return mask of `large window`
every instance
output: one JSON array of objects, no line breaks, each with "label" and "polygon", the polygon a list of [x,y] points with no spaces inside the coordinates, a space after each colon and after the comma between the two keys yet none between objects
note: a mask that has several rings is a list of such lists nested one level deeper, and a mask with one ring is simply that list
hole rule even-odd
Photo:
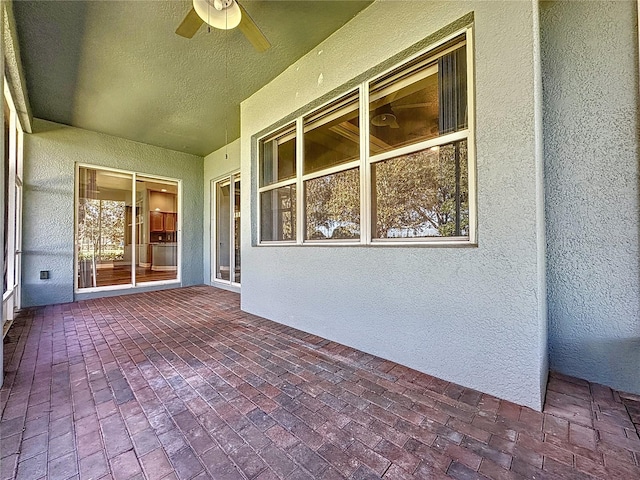
[{"label": "large window", "polygon": [[468,30],[459,35],[362,84],[359,88],[300,118],[295,123],[259,140],[259,241],[264,244],[275,243],[313,244],[317,243],[366,244],[404,242],[475,243],[475,168],[473,150],[472,79],[470,36]]},{"label": "large window", "polygon": [[179,185],[178,181],[122,171],[78,165],[77,174],[76,252],[77,286],[79,290],[102,288],[118,288],[153,282],[174,282],[179,280],[179,216],[178,209]]}]

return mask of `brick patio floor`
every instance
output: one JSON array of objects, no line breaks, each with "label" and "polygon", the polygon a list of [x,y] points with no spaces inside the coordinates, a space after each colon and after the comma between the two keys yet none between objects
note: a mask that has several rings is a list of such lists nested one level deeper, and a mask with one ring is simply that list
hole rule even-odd
[{"label": "brick patio floor", "polygon": [[102,299],[26,310],[19,316],[5,345],[6,382],[1,391],[1,479],[131,478],[170,479],[335,479],[404,478],[509,479],[640,478],[640,397],[620,393],[603,386],[556,374],[550,377],[544,414],[421,373],[373,356],[239,311],[239,295],[203,286]]}]

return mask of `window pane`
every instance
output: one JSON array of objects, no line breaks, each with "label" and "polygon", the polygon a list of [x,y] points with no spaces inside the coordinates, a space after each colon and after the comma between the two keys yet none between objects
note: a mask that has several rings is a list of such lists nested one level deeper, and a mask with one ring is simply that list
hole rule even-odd
[{"label": "window pane", "polygon": [[240,185],[240,173],[215,183],[215,217],[216,221],[215,258],[215,279],[240,283],[240,266],[241,258],[240,243],[241,227],[240,198],[241,194]]},{"label": "window pane", "polygon": [[261,241],[295,241],[296,235],[296,185],[292,185],[260,193],[261,219]]},{"label": "window pane", "polygon": [[370,134],[369,139],[371,156],[397,148],[420,142],[467,127],[466,77],[466,48],[463,46],[455,50],[441,55],[431,55],[417,59],[371,84],[370,91]]},{"label": "window pane", "polygon": [[15,205],[16,205],[14,221],[15,228],[14,232],[15,244],[14,281],[15,286],[20,285],[21,271],[21,253],[22,237],[21,239],[22,231],[22,187],[19,185],[15,185]]},{"label": "window pane", "polygon": [[230,270],[230,221],[229,217],[230,213],[230,184],[229,179],[216,183],[216,241],[216,279],[229,280]]},{"label": "window pane", "polygon": [[357,168],[305,181],[306,240],[326,239],[358,239],[360,235],[360,180],[359,170]]},{"label": "window pane", "polygon": [[77,221],[78,241],[78,288],[87,288],[117,285],[132,284],[135,266],[135,283],[177,279],[177,236],[178,228],[177,197],[178,183],[137,176],[135,199],[132,192],[133,174],[81,167],[79,171],[78,186],[79,191]]},{"label": "window pane", "polygon": [[296,173],[296,148],[295,127],[290,127],[278,133],[269,139],[261,142],[260,147],[260,170],[261,174],[260,185],[265,186],[295,177]]},{"label": "window pane", "polygon": [[467,145],[466,140],[428,149],[372,164],[372,176],[374,195],[372,204],[375,229],[373,236],[377,238],[453,237],[468,236],[469,217]]},{"label": "window pane", "polygon": [[240,184],[240,174],[234,175],[234,202],[233,206],[234,218],[234,250],[235,272],[234,282],[240,283],[241,279],[240,270],[241,272],[241,241],[240,243],[241,235],[241,220],[240,199],[241,195]]},{"label": "window pane", "polygon": [[133,217],[136,221],[135,237],[136,253],[136,283],[177,279],[178,233],[178,184],[174,182],[159,180],[138,175],[136,185],[136,207]]},{"label": "window pane", "polygon": [[131,221],[132,175],[84,168],[79,168],[79,192],[77,221],[78,241],[78,288],[87,288],[111,285],[131,284],[131,240],[130,229]]},{"label": "window pane", "polygon": [[359,120],[358,95],[354,93],[337,101],[311,116],[306,118],[304,124],[304,173],[306,174],[351,161],[359,158]]},{"label": "window pane", "polygon": [[9,287],[8,275],[9,255],[8,249],[9,241],[9,193],[10,189],[9,180],[9,166],[10,160],[9,155],[9,151],[10,119],[9,121],[10,113],[9,108],[5,100],[4,105],[4,158],[3,162],[4,168],[4,184],[3,196],[4,200],[3,221],[4,234],[3,255],[3,264],[4,268],[3,273],[3,294],[7,291]]}]

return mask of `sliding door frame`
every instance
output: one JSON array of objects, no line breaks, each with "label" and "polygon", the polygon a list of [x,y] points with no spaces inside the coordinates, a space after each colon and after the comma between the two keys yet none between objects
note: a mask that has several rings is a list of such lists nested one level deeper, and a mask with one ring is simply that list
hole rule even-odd
[{"label": "sliding door frame", "polygon": [[[79,294],[134,289],[156,286],[181,284],[182,258],[182,181],[178,179],[156,175],[125,170],[77,162],[75,166],[75,183],[74,188],[75,192],[74,209],[74,293]],[[79,258],[78,215],[80,199],[79,183],[79,174],[80,168],[99,170],[131,175],[132,179],[131,197],[132,207],[131,237],[132,241],[131,256],[131,284],[99,286],[86,288],[79,288]],[[136,199],[136,185],[138,177],[176,183],[178,188],[177,199],[177,220],[176,224],[177,242],[177,267],[175,279],[136,283],[136,267],[138,254],[136,241],[137,215],[135,215]]]},{"label": "sliding door frame", "polygon": [[9,118],[4,120],[9,122],[8,152],[4,153],[8,163],[8,174],[4,181],[4,188],[8,191],[6,209],[7,217],[7,229],[4,233],[7,248],[4,267],[7,273],[7,289],[2,296],[2,324],[3,338],[7,333],[15,317],[15,311],[21,308],[22,284],[22,227],[23,199],[23,151],[24,131],[6,79],[5,77],[3,85],[3,98],[7,105],[9,112]]},{"label": "sliding door frame", "polygon": [[[211,282],[217,285],[239,291],[242,282],[235,282],[236,259],[235,250],[235,212],[234,208],[235,204],[235,183],[236,179],[241,182],[240,170],[234,170],[233,172],[226,174],[211,181],[211,254]],[[218,193],[217,184],[228,181],[230,185],[229,201],[229,280],[225,280],[217,277],[218,269],[218,254],[219,250],[218,241]]]}]

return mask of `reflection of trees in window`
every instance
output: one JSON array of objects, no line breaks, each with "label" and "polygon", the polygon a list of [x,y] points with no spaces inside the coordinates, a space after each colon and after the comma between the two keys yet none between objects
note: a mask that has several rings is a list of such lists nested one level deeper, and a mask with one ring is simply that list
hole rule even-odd
[{"label": "reflection of trees in window", "polygon": [[279,199],[278,220],[281,233],[281,238],[284,240],[291,240],[294,238],[295,228],[294,229],[295,221],[295,197],[292,198],[292,195],[295,195],[295,191],[291,192],[288,194],[280,194]]},{"label": "reflection of trees in window", "polygon": [[296,184],[274,187],[270,185],[288,180],[296,176],[297,171],[296,162],[296,134],[295,125],[289,125],[260,142],[260,162],[259,166],[260,184],[260,241],[291,241],[296,239]]},{"label": "reflection of trees in window", "polygon": [[372,170],[374,186],[373,218],[376,238],[413,237],[447,237],[468,235],[469,217],[467,150],[466,141],[461,141],[374,163]]},{"label": "reflection of trees in window", "polygon": [[317,178],[305,182],[306,234],[306,239],[348,239],[359,238],[360,232],[360,195],[359,168],[345,171]]},{"label": "reflection of trees in window", "polygon": [[119,201],[81,198],[79,204],[78,234],[81,246],[80,259],[86,259],[95,258],[99,261],[123,260],[124,256],[125,224],[125,202]]},{"label": "reflection of trees in window", "polygon": [[261,241],[286,241],[295,240],[296,228],[296,189],[295,185],[291,185],[260,193],[261,215]]},{"label": "reflection of trees in window", "polygon": [[[297,205],[291,196],[291,213],[297,207],[304,221],[303,238],[297,241],[336,239],[362,239],[364,244],[383,239],[422,239],[423,243],[443,238],[458,242],[475,240],[475,214],[470,220],[469,169],[475,162],[468,156],[467,143],[472,137],[468,83],[472,83],[468,70],[466,37],[464,33],[362,84],[359,88],[297,119],[295,129],[293,123],[261,141],[259,168],[263,176],[259,188],[262,217],[261,242],[282,240],[283,221],[282,216],[283,206],[276,208],[276,197],[266,193],[282,188],[304,188]],[[302,157],[297,164],[287,160],[281,165],[275,160],[295,156],[292,138],[302,137]],[[361,232],[361,213],[366,219],[366,232]],[[360,176],[363,172],[368,184],[360,186]],[[368,198],[361,198],[361,186]],[[358,97],[366,88],[368,95]],[[281,170],[287,175],[274,175]],[[291,142],[289,149],[285,148],[286,142]],[[471,203],[472,215],[476,204]],[[369,147],[361,150],[362,143]]]},{"label": "reflection of trees in window", "polygon": [[[390,238],[461,237],[469,235],[469,202],[467,141],[463,140],[424,148],[418,144],[432,136],[440,136],[462,131],[468,127],[466,47],[464,45],[442,54],[436,59],[421,58],[388,74],[373,85],[371,108],[391,107],[391,115],[409,115],[394,124],[389,123],[386,128],[391,132],[395,126],[396,133],[384,139],[397,147],[416,144],[415,151],[372,164],[372,218],[374,227],[373,238]],[[446,50],[450,45],[441,47]]]}]

